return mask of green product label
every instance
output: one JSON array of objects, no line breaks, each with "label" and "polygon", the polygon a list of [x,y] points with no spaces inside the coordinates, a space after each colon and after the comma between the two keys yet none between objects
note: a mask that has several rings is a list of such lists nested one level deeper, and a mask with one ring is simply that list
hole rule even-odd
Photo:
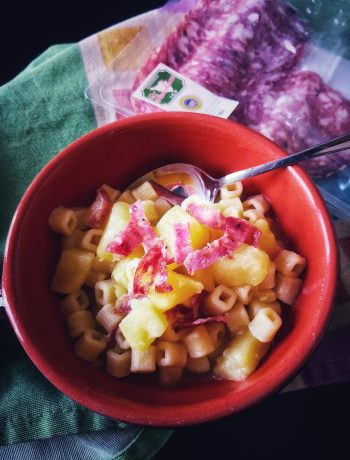
[{"label": "green product label", "polygon": [[178,96],[185,86],[185,81],[173,75],[169,72],[165,70],[161,70],[156,73],[152,79],[142,90],[142,95],[146,98],[151,100],[158,104],[165,105],[170,103]]}]

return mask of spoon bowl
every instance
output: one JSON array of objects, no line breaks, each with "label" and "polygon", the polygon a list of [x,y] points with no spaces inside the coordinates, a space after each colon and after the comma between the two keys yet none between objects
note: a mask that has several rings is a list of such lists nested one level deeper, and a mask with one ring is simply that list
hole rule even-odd
[{"label": "spoon bowl", "polygon": [[[221,187],[233,185],[235,182],[280,168],[290,166],[309,159],[350,149],[350,132],[343,135],[297,153],[242,170],[237,171],[219,178],[214,178],[207,173],[202,169],[193,165],[185,163],[176,163],[167,165],[156,169],[144,175],[132,183],[129,188],[133,189],[145,181],[149,181],[157,183],[164,182],[164,178],[175,175],[182,178],[182,183],[189,185],[196,194],[213,203]],[[184,189],[178,188],[172,193],[185,197],[189,195]]]}]

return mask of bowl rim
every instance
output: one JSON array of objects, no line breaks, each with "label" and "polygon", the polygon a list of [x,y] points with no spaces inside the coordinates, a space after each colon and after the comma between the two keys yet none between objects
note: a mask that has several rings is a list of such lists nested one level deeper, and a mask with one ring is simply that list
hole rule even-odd
[{"label": "bowl rim", "polygon": [[65,372],[57,372],[57,366],[41,355],[40,350],[26,331],[16,311],[16,291],[12,282],[14,276],[16,247],[16,237],[20,231],[20,223],[25,215],[28,204],[40,189],[40,185],[54,169],[75,151],[76,147],[89,143],[97,138],[141,124],[147,125],[156,122],[174,123],[176,122],[200,124],[209,120],[211,124],[224,129],[234,125],[252,138],[271,146],[276,158],[287,155],[282,149],[262,135],[238,123],[206,115],[158,112],[158,113],[143,114],[112,122],[97,128],[78,138],[63,149],[45,165],[32,181],[19,202],[11,223],[6,241],[2,282],[2,291],[6,311],[13,328],[26,353],[43,375],[57,388],[76,402],[99,414],[121,421],[145,426],[164,427],[186,426],[216,420],[241,411],[265,399],[280,389],[298,373],[318,345],[327,327],[331,314],[335,296],[339,271],[339,257],[333,223],[318,189],[303,169],[298,166],[289,167],[309,189],[317,203],[318,210],[326,230],[330,261],[330,275],[325,292],[325,305],[317,319],[314,339],[303,351],[302,356],[297,356],[288,366],[283,378],[277,375],[271,377],[268,387],[263,389],[258,396],[254,395],[247,401],[239,402],[233,407],[225,401],[218,405],[201,403],[197,410],[185,412],[182,406],[173,410],[179,414],[154,412],[138,403],[111,407],[107,400],[96,401],[96,395],[83,385],[78,388]]}]

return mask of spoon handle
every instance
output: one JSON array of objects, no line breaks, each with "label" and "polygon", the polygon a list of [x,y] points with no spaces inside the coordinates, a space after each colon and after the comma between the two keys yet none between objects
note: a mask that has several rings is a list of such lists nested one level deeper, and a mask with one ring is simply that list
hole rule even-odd
[{"label": "spoon handle", "polygon": [[350,133],[347,134],[302,151],[270,162],[243,170],[235,172],[225,176],[219,180],[220,184],[219,187],[233,183],[237,181],[263,173],[282,167],[290,166],[305,160],[328,154],[350,149]]}]

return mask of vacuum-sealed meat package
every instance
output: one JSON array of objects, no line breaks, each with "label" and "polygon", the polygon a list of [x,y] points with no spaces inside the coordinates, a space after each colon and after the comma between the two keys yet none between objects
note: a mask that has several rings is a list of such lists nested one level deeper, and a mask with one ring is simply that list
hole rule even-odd
[{"label": "vacuum-sealed meat package", "polygon": [[[257,80],[261,75],[274,73],[276,79],[287,73],[295,63],[307,37],[306,29],[290,7],[273,0],[198,0],[194,8],[190,10],[181,22],[160,47],[154,50],[135,78],[133,89],[146,79],[157,64],[163,63],[221,96],[239,99],[240,92],[247,84]],[[134,101],[135,109],[139,111],[146,111],[150,109]]]},{"label": "vacuum-sealed meat package", "polygon": [[[290,3],[280,0],[173,0],[158,11],[154,12],[152,28],[140,33],[114,62],[112,71],[104,74],[89,87],[89,96],[96,103],[115,110],[115,117],[124,116],[160,110],[171,110],[166,104],[158,103],[162,98],[172,104],[175,98],[180,98],[182,78],[221,99],[238,101],[225,111],[216,112],[248,126],[266,136],[282,147],[288,153],[294,153],[350,131],[350,91],[347,93],[346,74],[350,75],[350,62],[335,53],[333,49],[324,50],[320,45],[320,33],[315,34],[312,20],[312,1],[301,16]],[[350,150],[309,160],[302,164],[327,195],[328,202],[335,195],[331,210],[342,217],[350,215]],[[184,110],[198,111],[201,106],[196,97],[180,101]],[[339,37],[346,24],[337,9],[334,25],[339,25]],[[154,72],[164,66],[162,77]],[[325,37],[330,29],[329,25],[321,35]],[[130,70],[130,63],[136,61],[138,65]],[[149,90],[145,97],[145,81]],[[341,186],[337,178],[341,174],[342,179]]]}]

